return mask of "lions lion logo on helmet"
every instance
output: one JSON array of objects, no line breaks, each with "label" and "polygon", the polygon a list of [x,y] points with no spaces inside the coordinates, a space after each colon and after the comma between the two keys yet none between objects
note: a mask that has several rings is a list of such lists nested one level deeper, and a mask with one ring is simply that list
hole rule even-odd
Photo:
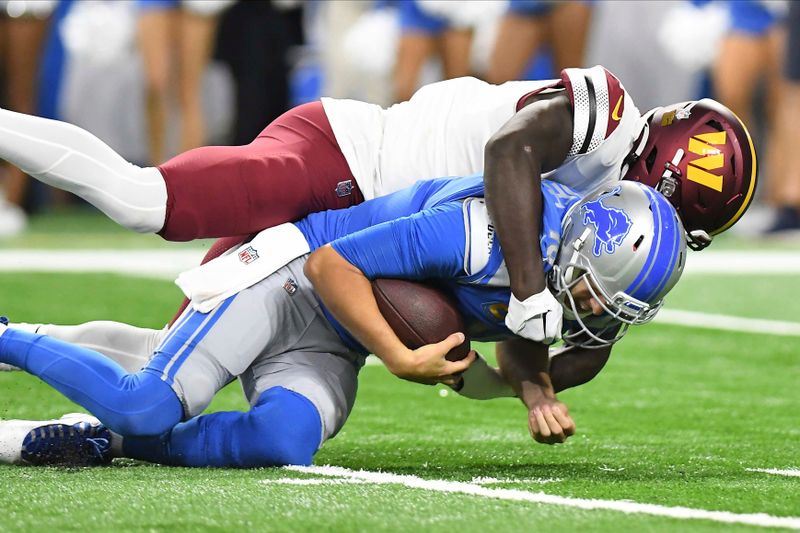
[{"label": "lions lion logo on helmet", "polygon": [[627,214],[622,210],[604,205],[603,200],[610,196],[618,195],[622,187],[618,186],[612,190],[602,195],[596,200],[584,203],[581,207],[584,225],[592,224],[595,228],[595,236],[593,252],[594,256],[599,257],[604,249],[607,254],[613,254],[616,248],[621,244],[628,233],[632,225],[631,221]]}]

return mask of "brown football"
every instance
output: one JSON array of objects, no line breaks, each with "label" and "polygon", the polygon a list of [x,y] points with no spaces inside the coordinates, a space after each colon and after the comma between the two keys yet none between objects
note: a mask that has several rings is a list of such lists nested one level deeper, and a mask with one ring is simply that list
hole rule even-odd
[{"label": "brown football", "polygon": [[465,325],[461,315],[452,299],[440,290],[422,283],[397,279],[377,279],[372,282],[373,293],[382,314],[402,342],[412,350],[427,344],[440,342],[453,333],[460,332],[465,333],[465,341],[447,354],[446,358],[451,361],[461,360],[469,354],[470,343],[466,335]]}]

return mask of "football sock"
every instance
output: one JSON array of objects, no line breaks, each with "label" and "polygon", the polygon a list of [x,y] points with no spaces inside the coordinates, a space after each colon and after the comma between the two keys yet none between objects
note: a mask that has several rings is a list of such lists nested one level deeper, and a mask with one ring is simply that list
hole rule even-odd
[{"label": "football sock", "polygon": [[[63,325],[43,324],[34,332],[45,335],[98,352],[120,365],[128,372],[135,372],[144,367],[166,334],[166,329],[159,330],[137,327],[122,323],[110,321],[94,321],[78,325]],[[14,323],[13,327],[21,329],[26,325]]]},{"label": "football sock", "polygon": [[72,124],[0,109],[0,158],[4,159],[46,184],[74,193],[95,206],[120,225],[138,232],[157,232],[164,226],[167,197],[166,186],[160,171],[153,167],[142,168],[128,162],[94,135]]},{"label": "football sock", "polygon": [[321,442],[322,429],[320,415],[312,402],[302,395],[281,387],[274,387],[262,393],[257,402],[248,412],[221,412],[200,416],[179,424],[168,433],[159,438],[125,437],[123,443],[125,457],[178,466],[207,467],[252,467],[292,465],[309,465]]},{"label": "football sock", "polygon": [[123,435],[159,435],[165,433],[183,418],[183,408],[174,390],[156,374],[144,372],[129,374],[119,365],[97,352],[45,336],[8,328],[0,334],[0,362],[14,365],[40,378],[71,400],[85,408],[112,430]]}]

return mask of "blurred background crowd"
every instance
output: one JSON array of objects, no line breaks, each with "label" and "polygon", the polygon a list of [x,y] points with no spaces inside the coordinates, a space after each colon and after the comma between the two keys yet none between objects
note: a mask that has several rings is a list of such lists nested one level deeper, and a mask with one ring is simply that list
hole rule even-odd
[{"label": "blurred background crowd", "polygon": [[[794,145],[800,137],[800,2],[786,0],[564,1],[530,0],[45,0],[0,0],[0,107],[72,122],[93,132],[128,159],[142,165],[158,164],[174,154],[205,144],[246,144],[287,108],[325,96],[363,100],[387,106],[409,98],[420,85],[454,77],[472,75],[498,84],[512,79],[554,79],[562,68],[601,64],[617,75],[643,111],[659,105],[710,96],[732,108],[749,126],[759,150],[761,166],[758,215],[748,217],[745,231],[755,235],[785,235],[800,230],[800,150]],[[6,165],[0,168],[0,236],[23,232],[28,215],[76,201],[25,177],[20,171]]]}]

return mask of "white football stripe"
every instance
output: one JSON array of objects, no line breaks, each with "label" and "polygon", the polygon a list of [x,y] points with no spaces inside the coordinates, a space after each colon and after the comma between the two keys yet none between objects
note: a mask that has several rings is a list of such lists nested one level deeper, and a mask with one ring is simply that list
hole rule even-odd
[{"label": "white football stripe", "polygon": [[713,314],[690,311],[670,309],[661,309],[654,319],[654,323],[658,323],[705,329],[709,329],[747,333],[776,335],[783,336],[800,336],[800,323],[794,322],[748,318],[717,314]]},{"label": "white football stripe", "polygon": [[590,510],[604,510],[620,512],[627,514],[640,514],[686,520],[704,520],[723,523],[794,529],[800,530],[800,517],[779,517],[762,513],[747,514],[682,507],[675,507],[618,500],[583,499],[512,489],[493,489],[470,483],[444,480],[431,480],[409,475],[401,475],[382,472],[358,471],[332,466],[314,466],[308,467],[292,466],[286,468],[293,471],[320,476],[361,480],[376,484],[398,484],[409,488],[448,493],[456,493],[510,501],[516,501],[547,505],[555,505]]},{"label": "white football stripe", "polygon": [[589,72],[595,92],[596,108],[596,121],[594,131],[589,133],[591,136],[591,141],[588,151],[596,149],[605,139],[605,135],[608,128],[608,122],[611,112],[610,105],[614,105],[609,100],[609,90],[604,68],[591,68]]},{"label": "white football stripe", "polygon": [[106,272],[140,276],[173,279],[181,272],[197,266],[206,251],[201,249],[167,250],[116,250],[112,249],[98,250],[15,250],[11,249],[0,251],[0,271],[47,272]]},{"label": "white football stripe", "polygon": [[[196,266],[205,252],[201,249],[165,250],[18,250],[0,250],[0,272],[108,272],[173,280],[178,273]],[[691,275],[713,274],[717,276],[751,274],[800,274],[800,252],[714,251],[690,254],[685,273]],[[790,336],[800,336],[800,323],[746,318],[671,309],[662,309],[656,318],[656,322],[697,328]]]},{"label": "white football stripe", "polygon": [[367,484],[371,482],[358,479],[348,478],[342,478],[336,479],[326,478],[322,479],[318,478],[307,479],[287,478],[282,478],[278,479],[272,479],[260,480],[259,483],[267,485],[273,484],[282,485],[313,486],[311,485],[333,485],[356,484]]},{"label": "white football stripe", "polygon": [[719,276],[751,274],[795,274],[800,273],[800,253],[785,251],[712,251],[706,250],[700,253],[694,252],[688,254],[686,267],[684,274],[712,274]]},{"label": "white football stripe", "polygon": [[[207,250],[198,248],[194,249],[164,250],[101,249],[93,250],[38,250],[12,249],[0,250],[0,271],[51,272],[110,272],[171,279],[198,264]],[[689,253],[684,275],[697,275],[712,274],[717,277],[721,276],[751,274],[800,274],[800,252],[714,251],[707,250],[700,253]]]},{"label": "white football stripe", "polygon": [[748,468],[745,470],[752,472],[756,472],[791,477],[800,477],[800,469],[785,469],[787,470],[775,469],[752,468]]}]

